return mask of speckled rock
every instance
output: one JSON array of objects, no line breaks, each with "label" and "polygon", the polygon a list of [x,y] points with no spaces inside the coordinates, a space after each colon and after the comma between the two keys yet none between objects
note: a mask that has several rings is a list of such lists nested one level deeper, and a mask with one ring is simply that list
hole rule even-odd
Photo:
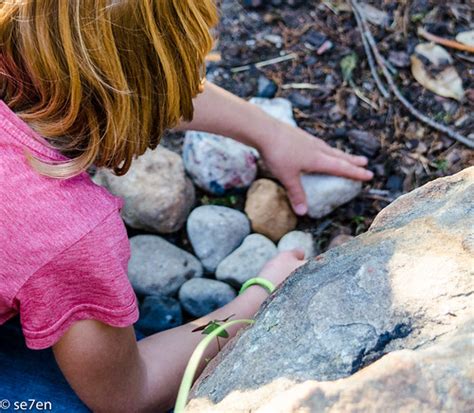
[{"label": "speckled rock", "polygon": [[[240,143],[232,139],[217,135],[202,132],[188,131],[185,137],[183,149],[183,157],[185,168],[196,185],[209,192],[218,195],[222,195],[228,190],[235,190],[244,189],[251,185],[256,178],[257,170],[258,151],[251,147]],[[271,115],[285,122],[295,125],[293,117],[291,101],[280,98],[274,99],[254,98],[250,102],[258,106]]]},{"label": "speckled rock", "polygon": [[191,315],[195,317],[200,317],[208,314],[232,301],[236,296],[236,291],[230,286],[223,282],[211,279],[199,278],[188,280],[180,289],[179,294],[179,299],[184,309]]},{"label": "speckled rock", "polygon": [[179,303],[176,299],[167,296],[154,294],[155,295],[146,296],[143,302],[140,306],[140,317],[136,325],[137,328],[146,335],[150,335],[173,328],[180,326],[183,322],[181,307]]},{"label": "speckled rock", "polygon": [[255,149],[240,143],[232,139],[203,132],[187,131],[185,137],[183,149],[183,159],[186,170],[196,185],[209,192],[218,195],[224,194],[226,190],[235,189],[243,189],[248,187],[255,179],[257,172],[257,161],[258,155]]},{"label": "speckled rock", "polygon": [[305,175],[301,178],[303,187],[306,194],[308,205],[308,215],[313,218],[320,218],[330,213],[338,207],[352,200],[360,193],[362,186],[361,182],[335,176],[319,175]]},{"label": "speckled rock", "polygon": [[314,240],[312,234],[301,231],[292,231],[282,237],[278,244],[278,252],[287,251],[297,249],[301,249],[305,251],[305,259],[307,259],[315,256],[316,252]]},{"label": "speckled rock", "polygon": [[236,210],[226,207],[209,205],[196,208],[190,215],[187,224],[187,230],[188,236],[196,254],[201,261],[205,269],[210,272],[214,272],[220,262],[240,245],[245,237],[250,233],[250,224],[248,218],[242,213]]},{"label": "speckled rock", "polygon": [[160,146],[154,150],[147,150],[144,155],[133,161],[132,166],[125,176],[116,176],[110,170],[104,169],[98,170],[94,178],[96,183],[105,187],[112,193],[124,199],[124,206],[122,210],[122,216],[125,222],[131,227],[157,233],[169,233],[179,230],[185,221],[195,200],[195,191],[191,181],[185,175],[183,164],[181,157],[167,149]]},{"label": "speckled rock", "polygon": [[159,236],[149,235],[140,235],[130,238],[131,250],[131,256],[128,268],[128,275],[133,287],[138,294],[149,295],[153,294],[170,295],[177,293],[182,284],[188,280],[195,277],[201,277],[203,273],[202,265],[194,256],[170,243]]},{"label": "speckled rock", "polygon": [[[271,412],[410,411],[417,412],[450,411],[466,412],[473,409],[473,365],[472,320],[474,209],[474,167],[452,176],[436,180],[396,200],[377,216],[368,232],[343,245],[313,259],[294,273],[266,302],[257,315],[255,325],[240,332],[208,366],[194,388],[193,399],[207,412]],[[286,380],[290,391],[285,395],[281,380]],[[238,396],[238,404],[227,403]],[[191,405],[187,412],[198,411]],[[274,400],[267,398],[271,392]]]},{"label": "speckled rock", "polygon": [[290,205],[285,189],[271,180],[267,179],[259,179],[253,183],[248,192],[245,207],[245,211],[250,220],[253,231],[266,236],[272,240],[277,241],[283,236],[295,228],[297,224],[297,218]]},{"label": "speckled rock", "polygon": [[216,273],[216,279],[226,282],[234,286],[239,287],[246,281],[251,278],[256,277],[267,262],[271,260],[278,252],[276,247],[272,241],[260,234],[251,234],[245,238],[241,246],[221,262],[217,268]]}]

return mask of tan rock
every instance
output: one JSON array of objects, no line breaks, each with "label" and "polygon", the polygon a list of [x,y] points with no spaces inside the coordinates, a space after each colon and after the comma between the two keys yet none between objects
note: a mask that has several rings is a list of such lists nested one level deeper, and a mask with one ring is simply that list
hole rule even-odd
[{"label": "tan rock", "polygon": [[186,177],[181,156],[167,149],[160,146],[154,150],[148,150],[132,163],[130,170],[123,176],[117,176],[107,169],[98,170],[94,179],[96,183],[105,187],[113,194],[124,199],[125,204],[122,210],[122,216],[126,223],[133,228],[145,230],[156,233],[169,233],[179,230],[183,225],[195,200],[195,190],[190,180]]},{"label": "tan rock", "polygon": [[245,210],[252,224],[252,229],[256,232],[266,236],[274,241],[278,241],[281,237],[295,228],[297,223],[297,217],[293,212],[291,207],[285,190],[280,186],[274,182],[268,179],[259,179],[253,183],[248,192]]}]

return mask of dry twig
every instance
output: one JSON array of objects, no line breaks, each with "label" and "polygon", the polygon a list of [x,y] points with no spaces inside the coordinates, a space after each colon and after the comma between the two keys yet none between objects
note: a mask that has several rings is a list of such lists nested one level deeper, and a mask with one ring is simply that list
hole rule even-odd
[{"label": "dry twig", "polygon": [[443,38],[430,33],[421,27],[419,27],[417,31],[418,35],[432,42],[440,44],[444,46],[462,51],[467,52],[474,53],[474,46],[467,45],[453,40]]},{"label": "dry twig", "polygon": [[365,17],[359,7],[357,1],[353,0],[349,0],[350,3],[357,21],[358,27],[362,37],[365,37],[368,43],[377,63],[382,71],[389,85],[392,92],[403,105],[413,116],[435,129],[464,144],[470,148],[474,148],[474,141],[445,125],[439,123],[430,118],[415,108],[401,93],[396,85],[392,76],[385,63],[385,59],[381,55],[377,45],[365,19]]},{"label": "dry twig", "polygon": [[298,57],[296,53],[290,53],[290,54],[275,58],[263,61],[253,64],[232,68],[231,71],[232,73],[236,73],[245,71],[250,70],[252,66],[253,67],[259,68],[274,64],[280,63],[285,61],[292,60],[296,59]]}]

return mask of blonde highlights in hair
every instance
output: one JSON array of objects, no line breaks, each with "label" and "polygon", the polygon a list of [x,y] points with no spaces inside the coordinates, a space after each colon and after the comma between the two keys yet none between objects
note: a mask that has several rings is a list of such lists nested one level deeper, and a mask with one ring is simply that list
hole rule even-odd
[{"label": "blonde highlights in hair", "polygon": [[92,165],[111,168],[119,175],[127,172],[134,157],[143,154],[147,148],[155,148],[165,130],[176,126],[181,119],[188,121],[193,117],[193,99],[200,91],[205,57],[212,47],[211,27],[217,23],[217,11],[213,0],[3,0],[0,4],[0,98],[35,130],[71,160],[55,165],[32,158],[31,162],[40,173],[53,177],[64,178],[76,175]]}]

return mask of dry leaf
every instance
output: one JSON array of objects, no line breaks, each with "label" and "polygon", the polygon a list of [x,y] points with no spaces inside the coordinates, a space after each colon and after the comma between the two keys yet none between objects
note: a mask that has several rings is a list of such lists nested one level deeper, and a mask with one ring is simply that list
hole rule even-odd
[{"label": "dry leaf", "polygon": [[467,31],[458,33],[456,37],[456,40],[461,43],[466,44],[464,45],[474,46],[474,30],[470,30],[472,31]]},{"label": "dry leaf", "polygon": [[441,46],[437,45],[433,43],[419,43],[415,49],[415,53],[424,57],[429,60],[432,65],[437,68],[448,64],[452,64],[453,62],[452,58],[448,51]]},{"label": "dry leaf", "polygon": [[[416,80],[425,88],[441,96],[451,98],[458,100],[462,100],[464,96],[464,91],[461,79],[456,70],[452,65],[452,58],[446,50],[440,46],[432,43],[423,43],[416,46],[415,52],[411,57],[411,67],[412,73]],[[427,67],[419,57],[422,56],[431,63]],[[440,72],[432,73],[429,68],[441,70]],[[442,69],[445,65],[450,65],[444,69]]]}]

